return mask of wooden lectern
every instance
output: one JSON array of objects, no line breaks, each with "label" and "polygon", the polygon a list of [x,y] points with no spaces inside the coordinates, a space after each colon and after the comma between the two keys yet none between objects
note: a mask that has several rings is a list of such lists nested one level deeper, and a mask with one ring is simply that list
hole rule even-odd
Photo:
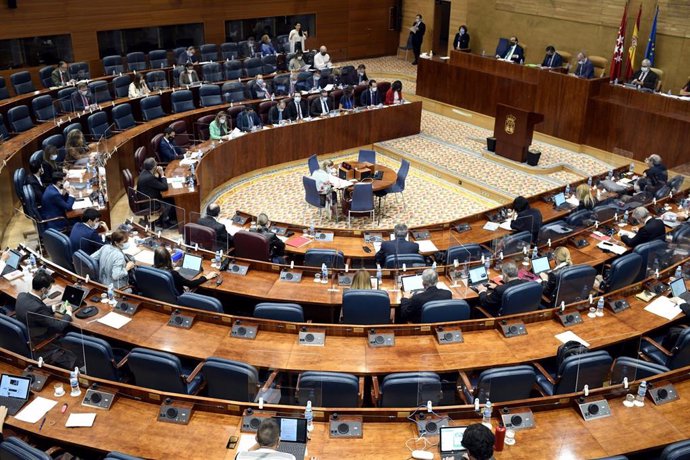
[{"label": "wooden lectern", "polygon": [[498,104],[496,110],[494,133],[496,140],[496,144],[495,153],[509,159],[520,162],[525,162],[527,158],[528,149],[532,142],[534,125],[543,121],[544,115],[501,104]]}]

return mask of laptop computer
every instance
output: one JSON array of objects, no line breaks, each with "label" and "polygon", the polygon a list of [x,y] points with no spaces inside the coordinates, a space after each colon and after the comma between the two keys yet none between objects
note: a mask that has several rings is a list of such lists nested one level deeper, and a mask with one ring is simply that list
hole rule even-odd
[{"label": "laptop computer", "polygon": [[678,278],[670,283],[670,287],[674,298],[679,298],[686,302],[690,302],[690,294],[687,290],[684,278]]},{"label": "laptop computer", "polygon": [[73,286],[66,286],[64,290],[62,295],[61,302],[67,301],[75,308],[80,307],[82,303],[87,294],[87,291],[79,287]]},{"label": "laptop computer", "polygon": [[550,266],[548,256],[540,257],[531,260],[533,273],[536,275],[538,275],[543,272],[550,270]]},{"label": "laptop computer", "polygon": [[185,254],[182,261],[182,265],[178,272],[181,275],[186,278],[191,279],[195,277],[201,273],[202,257],[186,253]]},{"label": "laptop computer", "polygon": [[31,380],[32,379],[23,377],[5,374],[2,374],[0,381],[0,405],[7,407],[9,415],[15,416],[28,400],[30,392]]},{"label": "laptop computer", "polygon": [[488,281],[488,275],[485,267],[482,265],[477,267],[476,267],[469,270],[469,283],[472,288],[478,285],[486,285]]},{"label": "laptop computer", "polygon": [[406,275],[401,277],[402,285],[404,293],[405,292],[413,293],[423,291],[424,289],[422,281],[422,275]]},{"label": "laptop computer", "polygon": [[280,442],[277,450],[280,452],[289,453],[295,456],[296,459],[303,459],[306,451],[307,435],[307,423],[306,419],[300,418],[276,417],[276,421],[280,424]]},{"label": "laptop computer", "polygon": [[9,255],[8,259],[5,267],[0,275],[4,275],[20,269],[20,264],[22,259],[22,255],[14,250],[8,251]]},{"label": "laptop computer", "polygon": [[440,456],[442,460],[457,460],[462,459],[464,454],[466,453],[466,449],[462,445],[462,441],[464,433],[467,428],[466,426],[455,426],[451,427],[440,427],[440,437],[439,446]]}]

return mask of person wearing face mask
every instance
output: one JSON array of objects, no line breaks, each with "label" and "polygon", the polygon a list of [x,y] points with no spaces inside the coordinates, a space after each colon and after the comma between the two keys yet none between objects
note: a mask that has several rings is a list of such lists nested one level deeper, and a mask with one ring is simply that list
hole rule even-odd
[{"label": "person wearing face mask", "polygon": [[467,26],[462,24],[459,28],[458,33],[456,33],[454,41],[454,49],[462,51],[469,51],[470,36],[467,30]]},{"label": "person wearing face mask", "polygon": [[[665,227],[662,220],[651,215],[645,207],[641,206],[634,209],[631,215],[636,226],[639,227],[634,237],[630,237],[627,235],[621,235],[621,241],[629,247],[634,248],[644,243],[654,240],[663,240],[665,236]],[[636,230],[633,228],[633,232]]]},{"label": "person wearing face mask", "polygon": [[66,139],[65,144],[66,153],[65,162],[69,164],[83,165],[87,164],[90,157],[89,148],[85,141],[82,131],[78,129],[74,129],[69,132]]},{"label": "person wearing face mask", "polygon": [[414,58],[412,65],[417,65],[426,28],[425,24],[422,22],[422,18],[421,14],[416,14],[415,21],[411,27],[409,28],[410,32],[410,39],[412,46],[413,50]]},{"label": "person wearing face mask", "polygon": [[563,61],[562,57],[556,50],[554,46],[549,45],[545,48],[546,53],[543,61],[541,67],[546,69],[551,68],[558,68],[562,67]]},{"label": "person wearing face mask", "polygon": [[307,31],[303,31],[300,23],[296,23],[294,29],[290,33],[288,37],[290,48],[290,53],[294,53],[299,52],[300,54],[306,50],[305,42],[308,35]]},{"label": "person wearing face mask", "polygon": [[290,59],[289,66],[289,70],[292,71],[298,71],[302,69],[307,66],[307,65],[303,59],[303,54],[301,51],[296,53],[294,57]]},{"label": "person wearing face mask", "polygon": [[99,263],[99,282],[107,286],[113,284],[114,288],[119,289],[129,284],[129,272],[135,267],[135,263],[123,252],[129,248],[129,237],[127,233],[116,229],[111,235],[111,243],[103,246],[91,256]]},{"label": "person wearing face mask", "polygon": [[185,51],[178,56],[177,65],[182,66],[188,63],[195,63],[199,62],[199,58],[196,54],[195,46],[189,46]]},{"label": "person wearing face mask", "polygon": [[66,213],[71,210],[75,202],[75,198],[69,195],[68,191],[64,188],[65,174],[60,171],[55,171],[52,177],[52,184],[46,188],[43,194],[41,202],[41,215],[44,220],[50,220],[44,225],[48,228],[52,228],[58,230],[64,229],[68,224]]},{"label": "person wearing face mask", "polygon": [[298,91],[297,87],[298,79],[298,74],[296,71],[292,71],[290,75],[288,93],[288,95],[292,96],[293,95]]},{"label": "person wearing face mask", "polygon": [[268,115],[270,124],[277,125],[283,123],[291,119],[287,110],[286,109],[286,104],[285,99],[282,99],[277,102],[279,103],[270,108]]},{"label": "person wearing face mask", "polygon": [[362,84],[367,84],[368,80],[369,80],[367,75],[366,72],[366,67],[364,64],[360,64],[357,68],[357,80],[355,84],[359,85]]},{"label": "person wearing face mask", "polygon": [[257,55],[256,44],[254,37],[248,37],[247,41],[246,42],[242,51],[244,57],[251,58],[256,56]]},{"label": "person wearing face mask", "polygon": [[369,80],[369,88],[361,93],[360,98],[360,105],[367,107],[379,105],[381,103],[381,99],[378,93],[377,88],[377,84],[376,80],[371,79],[373,80]]},{"label": "person wearing face mask", "polygon": [[519,63],[524,62],[524,50],[519,44],[517,36],[512,36],[510,39],[509,47],[503,56],[499,55],[496,56],[497,58],[512,62]]},{"label": "person wearing face mask", "polygon": [[271,96],[271,94],[267,84],[260,73],[255,78],[254,84],[251,87],[251,94],[253,99],[269,99]]},{"label": "person wearing face mask", "polygon": [[151,92],[147,85],[144,78],[142,73],[135,74],[133,82],[129,84],[128,91],[128,97],[131,99],[148,96],[147,95]]},{"label": "person wearing face mask", "polygon": [[[31,291],[18,294],[15,307],[15,318],[28,327],[31,344],[36,345],[63,332],[72,322],[72,306],[66,306],[62,314],[56,312],[45,303],[54,282],[53,278],[46,270],[40,269],[35,273],[31,282]],[[43,358],[44,362],[68,369],[73,369],[76,362],[76,355],[61,347],[59,339],[48,343],[33,353],[34,359]]]},{"label": "person wearing face mask", "polygon": [[332,68],[332,64],[330,56],[327,52],[326,46],[321,46],[318,53],[314,56],[314,67],[319,70],[323,70]]},{"label": "person wearing face mask", "polygon": [[43,150],[43,155],[41,159],[41,164],[42,170],[41,179],[42,183],[46,186],[51,183],[52,177],[53,172],[61,170],[57,162],[58,158],[58,148],[51,144],[45,146]]},{"label": "person wearing face mask", "polygon": [[99,229],[107,233],[109,230],[107,224],[101,220],[101,212],[95,208],[87,208],[82,215],[81,221],[73,226],[70,235],[70,240],[73,252],[75,252],[80,249],[90,254],[101,245],[103,240],[99,234]]},{"label": "person wearing face mask", "polygon": [[209,127],[210,139],[217,140],[229,134],[230,129],[227,123],[227,113],[223,111],[219,111],[214,120],[210,123]]},{"label": "person wearing face mask", "polygon": [[271,260],[275,263],[285,263],[285,259],[284,255],[285,251],[285,244],[271,229],[271,223],[266,213],[260,213],[257,217],[257,225],[255,230],[251,230],[263,235],[269,240]]},{"label": "person wearing face mask", "polygon": [[77,91],[73,92],[71,98],[74,111],[82,111],[88,109],[93,103],[93,99],[91,94],[86,83],[80,83],[77,87]]},{"label": "person wearing face mask", "polygon": [[326,209],[330,210],[332,216],[337,214],[337,193],[332,179],[336,172],[333,161],[331,160],[325,160],[321,162],[321,167],[312,173],[311,178],[315,181],[317,190],[320,196],[321,203],[326,205]]},{"label": "person wearing face mask", "polygon": [[342,96],[339,103],[340,105],[339,109],[346,110],[351,110],[355,108],[354,93],[353,87],[348,85],[344,88]]},{"label": "person wearing face mask", "polygon": [[312,77],[312,85],[310,89],[312,91],[317,91],[325,87],[328,83],[327,78],[322,77],[321,71],[317,69],[314,73]]},{"label": "person wearing face mask", "polygon": [[164,131],[164,136],[159,145],[158,154],[159,152],[160,160],[164,163],[169,163],[176,159],[181,159],[184,155],[184,150],[182,147],[175,145],[175,139],[176,133],[174,129],[168,126]]},{"label": "person wearing face mask", "polygon": [[252,107],[247,107],[245,106],[243,111],[237,116],[237,128],[245,132],[250,132],[257,129],[261,128],[262,126],[261,120]]},{"label": "person wearing face mask", "polygon": [[575,76],[586,79],[590,79],[594,78],[594,68],[593,63],[589,60],[587,56],[584,52],[580,52],[577,56],[578,64],[575,70]]},{"label": "person wearing face mask", "polygon": [[33,189],[35,199],[37,203],[41,203],[43,193],[45,190],[45,186],[42,179],[43,171],[42,165],[40,161],[34,161],[29,163],[30,169],[30,173],[31,174],[27,175],[25,184],[29,186]]},{"label": "person wearing face mask", "polygon": [[190,289],[196,288],[209,280],[218,277],[218,272],[209,272],[194,279],[188,279],[181,275],[178,271],[174,269],[170,253],[165,247],[161,246],[154,250],[154,268],[167,271],[171,273],[177,292],[181,293],[185,292],[185,288]]},{"label": "person wearing face mask", "polygon": [[194,65],[190,63],[185,66],[185,70],[181,73],[179,77],[179,81],[181,86],[186,86],[194,84],[199,82],[199,78],[197,73],[194,69]]},{"label": "person wearing face mask", "polygon": [[144,162],[142,171],[137,179],[137,195],[152,200],[151,207],[153,211],[160,209],[161,213],[161,218],[163,227],[169,227],[176,217],[174,208],[167,202],[163,200],[162,192],[168,190],[169,186],[162,167],[158,165],[154,158],[147,158]]},{"label": "person wearing face mask", "polygon": [[633,74],[632,81],[631,79],[630,84],[644,88],[652,90],[656,89],[658,79],[658,75],[653,71],[651,69],[651,63],[649,59],[643,59],[641,63],[641,68]]},{"label": "person wearing face mask", "polygon": [[309,117],[308,107],[306,101],[304,101],[299,93],[296,93],[291,101],[287,104],[287,109],[291,120],[301,120],[305,118]]},{"label": "person wearing face mask", "polygon": [[58,65],[51,74],[51,78],[54,86],[62,87],[74,81],[70,76],[68,70],[68,64],[64,61],[60,61]]},{"label": "person wearing face mask", "polygon": [[319,98],[313,100],[311,104],[310,110],[311,116],[322,116],[327,115],[332,110],[332,106],[329,100],[327,91],[322,90]]},{"label": "person wearing face mask", "polygon": [[397,80],[392,83],[392,84],[385,96],[385,105],[394,105],[399,104],[403,102],[402,89],[402,85],[401,81]]},{"label": "person wearing face mask", "polygon": [[270,37],[266,34],[264,34],[261,38],[261,52],[262,56],[274,55],[278,53],[276,51],[271,41]]}]

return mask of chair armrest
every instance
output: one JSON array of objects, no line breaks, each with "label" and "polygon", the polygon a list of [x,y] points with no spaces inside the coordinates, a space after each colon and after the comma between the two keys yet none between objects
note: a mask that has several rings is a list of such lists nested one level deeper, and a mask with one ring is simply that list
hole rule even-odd
[{"label": "chair armrest", "polygon": [[373,406],[377,406],[381,396],[379,384],[377,376],[373,376],[372,379],[371,402],[372,401]]},{"label": "chair armrest", "polygon": [[116,364],[116,368],[121,368],[127,363],[128,359],[128,355],[126,355],[120,362]]},{"label": "chair armrest", "polygon": [[546,394],[538,383],[536,383],[533,385],[533,389],[536,391],[543,397],[547,396],[547,394]]},{"label": "chair armrest", "polygon": [[555,381],[551,375],[546,371],[542,365],[534,361],[533,366],[540,372],[541,372],[544,377],[553,385],[555,385]]},{"label": "chair armrest", "polygon": [[185,382],[188,384],[192,382],[197,376],[203,367],[203,365],[206,363],[202,360],[189,375],[185,377]]},{"label": "chair armrest", "polygon": [[463,371],[459,371],[459,378],[458,382],[461,384],[457,386],[457,392],[459,397],[463,400],[465,404],[470,404],[467,400],[464,392],[462,387],[472,391],[473,388],[469,379],[468,375]]},{"label": "chair armrest", "polygon": [[48,344],[52,342],[60,336],[56,334],[56,335],[46,339],[43,341],[39,343],[34,347],[33,346],[32,351],[37,351],[44,347]]},{"label": "chair armrest", "polygon": [[494,317],[481,307],[477,306],[476,309],[477,310],[483,314],[486,318],[492,318]]},{"label": "chair armrest", "polygon": [[48,449],[44,452],[52,458],[56,458],[56,454],[61,454],[66,452],[62,447],[58,446],[53,446]]},{"label": "chair armrest", "polygon": [[359,377],[359,381],[358,400],[358,407],[362,407],[363,406],[364,394],[364,388],[365,382],[364,377]]},{"label": "chair armrest", "polygon": [[672,354],[672,353],[663,347],[663,346],[647,336],[644,336],[640,339],[646,341],[656,348],[665,355],[671,358]]},{"label": "chair armrest", "polygon": [[273,370],[259,392],[259,394],[261,394],[269,390],[272,386],[278,374],[278,370]]}]

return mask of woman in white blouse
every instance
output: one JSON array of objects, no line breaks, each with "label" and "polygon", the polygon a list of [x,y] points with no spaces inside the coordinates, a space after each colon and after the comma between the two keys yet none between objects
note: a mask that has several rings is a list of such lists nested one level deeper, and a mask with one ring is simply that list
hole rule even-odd
[{"label": "woman in white blouse", "polygon": [[299,51],[306,52],[305,41],[308,35],[307,31],[301,31],[301,23],[296,23],[294,29],[290,33],[288,38],[290,46],[290,53],[294,53]]},{"label": "woman in white blouse", "polygon": [[128,95],[130,99],[142,97],[149,95],[150,91],[145,82],[143,74],[139,73],[135,74],[133,82],[129,86],[128,91]]}]

